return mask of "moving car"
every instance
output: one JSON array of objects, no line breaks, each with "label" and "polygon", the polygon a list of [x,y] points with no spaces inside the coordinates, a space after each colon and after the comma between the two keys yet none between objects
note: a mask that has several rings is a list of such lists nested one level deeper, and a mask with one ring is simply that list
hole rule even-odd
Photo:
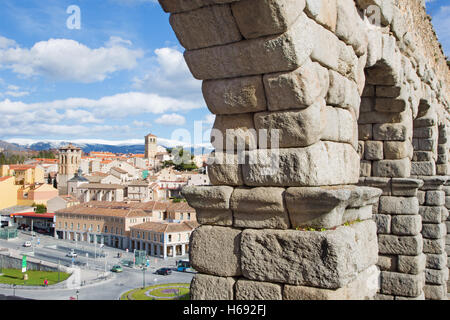
[{"label": "moving car", "polygon": [[123,268],[119,265],[114,265],[111,270],[112,272],[116,272],[118,273],[123,271]]},{"label": "moving car", "polygon": [[32,245],[30,241],[26,241],[23,245],[23,247],[31,247]]},{"label": "moving car", "polygon": [[161,268],[157,270],[156,273],[156,274],[163,275],[168,275],[172,274],[172,270],[168,268]]},{"label": "moving car", "polygon": [[75,258],[77,257],[77,253],[76,253],[73,251],[69,252],[66,256],[68,257]]}]

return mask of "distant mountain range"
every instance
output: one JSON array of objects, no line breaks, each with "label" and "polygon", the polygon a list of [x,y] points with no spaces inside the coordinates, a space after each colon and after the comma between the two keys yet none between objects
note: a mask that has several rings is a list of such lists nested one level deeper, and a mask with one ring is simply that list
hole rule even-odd
[{"label": "distant mountain range", "polygon": [[[145,153],[145,145],[133,144],[127,145],[125,144],[119,145],[97,144],[81,143],[71,143],[74,145],[82,149],[84,153],[89,153],[92,151],[104,152],[121,153],[128,154],[126,153],[141,154]],[[70,143],[69,141],[48,142],[48,141],[35,142],[30,144],[22,144],[10,143],[0,140],[0,148],[11,151],[23,151],[27,150],[38,151],[53,149],[57,149]],[[206,153],[210,153],[212,149],[203,147],[199,147],[195,148],[191,147],[192,148],[183,148],[189,151],[193,154],[197,155]],[[166,149],[169,147],[162,145],[160,145]]]}]

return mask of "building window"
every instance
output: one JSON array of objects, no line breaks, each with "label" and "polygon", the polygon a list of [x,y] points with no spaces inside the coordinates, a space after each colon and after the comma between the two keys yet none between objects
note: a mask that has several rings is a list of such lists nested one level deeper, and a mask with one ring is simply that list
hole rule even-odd
[{"label": "building window", "polygon": [[97,232],[100,232],[100,225],[97,225]]},{"label": "building window", "polygon": [[104,232],[107,233],[108,233],[108,229],[106,225],[104,227]]},{"label": "building window", "polygon": [[59,222],[59,228],[61,228],[61,222]]},{"label": "building window", "polygon": [[180,215],[180,220],[183,220],[184,214],[182,212]]},{"label": "building window", "polygon": [[140,239],[140,232],[137,233],[137,238]]},{"label": "building window", "polygon": [[152,234],[148,233],[148,240],[151,240],[151,235]]},{"label": "building window", "polygon": [[65,222],[65,229],[67,229],[67,222]]},{"label": "building window", "polygon": [[181,234],[178,234],[178,240],[180,243],[181,239]]},{"label": "building window", "polygon": [[71,230],[73,230],[73,223],[71,223]]},{"label": "building window", "polygon": [[187,213],[187,220],[190,220],[191,218],[191,217],[190,213]]},{"label": "building window", "polygon": [[168,241],[169,243],[172,242],[172,235],[168,235]]},{"label": "building window", "polygon": [[86,230],[86,224],[84,224],[83,229]]}]

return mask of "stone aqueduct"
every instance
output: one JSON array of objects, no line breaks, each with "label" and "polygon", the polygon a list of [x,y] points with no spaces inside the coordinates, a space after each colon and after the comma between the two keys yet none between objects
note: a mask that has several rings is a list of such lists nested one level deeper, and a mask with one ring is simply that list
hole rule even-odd
[{"label": "stone aqueduct", "polygon": [[[158,0],[164,10],[171,13],[170,22],[181,44],[186,48],[185,59],[194,77],[203,80],[203,94],[209,109],[217,115],[214,127],[224,133],[224,141],[240,141],[246,146],[246,151],[227,151],[221,141],[213,141],[215,149],[209,171],[212,186],[185,188],[183,192],[190,205],[196,208],[200,227],[192,234],[190,255],[193,266],[199,271],[191,283],[192,299],[447,299],[448,274],[446,240],[450,204],[449,151],[449,93],[450,75],[444,54],[424,8],[423,0]],[[265,143],[257,133],[263,131],[279,133],[279,143]],[[269,170],[267,159],[271,154],[276,154],[277,170]],[[236,129],[230,137],[225,129]]]}]

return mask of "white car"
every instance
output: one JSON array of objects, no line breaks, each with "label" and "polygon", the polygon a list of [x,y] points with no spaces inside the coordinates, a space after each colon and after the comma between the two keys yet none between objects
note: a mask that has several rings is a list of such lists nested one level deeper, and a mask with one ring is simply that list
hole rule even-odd
[{"label": "white car", "polygon": [[68,257],[75,258],[77,257],[77,253],[76,253],[73,251],[69,252],[66,256]]},{"label": "white car", "polygon": [[23,247],[31,247],[32,246],[31,241],[26,241],[23,245]]}]

